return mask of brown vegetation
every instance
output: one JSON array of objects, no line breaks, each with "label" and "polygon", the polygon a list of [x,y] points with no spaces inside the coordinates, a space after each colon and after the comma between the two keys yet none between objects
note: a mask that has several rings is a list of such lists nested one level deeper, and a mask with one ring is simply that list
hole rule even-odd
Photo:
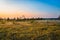
[{"label": "brown vegetation", "polygon": [[60,40],[60,26],[59,22],[60,24],[60,20],[47,20],[49,21],[45,20],[32,20],[20,21],[16,21],[12,20],[14,21],[1,20],[0,23],[0,40]]}]

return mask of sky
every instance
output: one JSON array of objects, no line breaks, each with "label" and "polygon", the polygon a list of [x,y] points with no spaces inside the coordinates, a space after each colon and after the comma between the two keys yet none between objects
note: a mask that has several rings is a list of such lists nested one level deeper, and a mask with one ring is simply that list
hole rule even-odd
[{"label": "sky", "polygon": [[60,14],[60,0],[0,0],[0,17],[7,18],[9,17],[12,18],[16,17],[14,18],[18,17],[22,17],[23,15],[27,18],[36,17],[49,18],[55,18],[59,16]]}]

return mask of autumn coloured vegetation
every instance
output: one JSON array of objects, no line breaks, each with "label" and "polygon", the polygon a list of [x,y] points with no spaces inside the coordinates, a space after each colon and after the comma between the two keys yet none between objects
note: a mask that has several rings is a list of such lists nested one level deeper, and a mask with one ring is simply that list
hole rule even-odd
[{"label": "autumn coloured vegetation", "polygon": [[8,17],[8,19],[1,19],[0,22],[0,40],[60,40],[60,20],[43,20],[39,19],[41,20],[37,20],[33,19],[35,20],[30,19],[30,20],[27,19],[15,20],[16,19],[12,20],[11,18],[11,21]]}]

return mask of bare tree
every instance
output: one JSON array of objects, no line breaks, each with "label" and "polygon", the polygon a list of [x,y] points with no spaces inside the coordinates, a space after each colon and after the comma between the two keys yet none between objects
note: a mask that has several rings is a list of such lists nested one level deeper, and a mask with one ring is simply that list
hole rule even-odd
[{"label": "bare tree", "polygon": [[10,20],[9,16],[7,19],[8,20]]},{"label": "bare tree", "polygon": [[22,15],[22,18],[25,19],[25,17],[26,16]]},{"label": "bare tree", "polygon": [[57,17],[60,18],[60,15]]}]

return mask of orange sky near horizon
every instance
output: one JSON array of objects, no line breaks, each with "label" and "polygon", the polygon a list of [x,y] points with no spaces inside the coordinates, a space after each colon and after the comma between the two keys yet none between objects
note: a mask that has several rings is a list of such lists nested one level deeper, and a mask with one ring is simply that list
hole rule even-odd
[{"label": "orange sky near horizon", "polygon": [[[42,12],[23,12],[17,11],[15,12],[9,12],[11,13],[7,12],[0,12],[0,17],[5,18],[9,18],[7,17],[12,18],[17,18],[18,17],[19,18],[23,16],[23,14],[26,18],[30,18],[37,17],[35,18],[39,17],[41,18],[42,17],[47,18],[47,15],[49,17],[53,15],[48,15],[48,13]],[[39,15],[39,13],[40,13],[40,14]]]},{"label": "orange sky near horizon", "polygon": [[9,18],[7,17],[12,18],[16,17],[14,18],[20,17],[24,16],[23,15],[27,18],[35,17],[32,15],[36,15],[29,12],[14,12],[10,13],[4,12],[0,12],[0,17],[5,18]]}]

